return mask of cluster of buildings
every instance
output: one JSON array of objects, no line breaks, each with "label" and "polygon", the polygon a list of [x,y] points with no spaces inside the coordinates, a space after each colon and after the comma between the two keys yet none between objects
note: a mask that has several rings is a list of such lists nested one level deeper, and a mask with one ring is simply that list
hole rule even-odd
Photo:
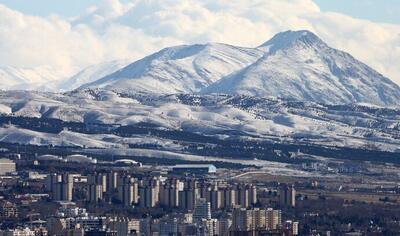
[{"label": "cluster of buildings", "polygon": [[355,175],[353,174],[367,173],[369,172],[367,168],[362,164],[357,163],[356,165],[348,162],[340,163],[334,163],[314,162],[306,162],[301,165],[302,170],[310,172],[318,172],[328,174],[337,174],[339,173],[344,174]]},{"label": "cluster of buildings", "polygon": [[298,235],[298,222],[287,221],[282,224],[282,214],[281,210],[277,210],[270,208],[264,209],[256,208],[250,209],[242,208],[238,208],[233,211],[233,218],[232,226],[230,230],[230,235],[235,236],[240,236],[244,235],[248,236],[255,235]]},{"label": "cluster of buildings", "polygon": [[198,199],[204,199],[210,203],[212,210],[230,209],[237,206],[246,208],[257,204],[257,190],[256,186],[249,184],[230,183],[222,181],[217,181],[199,180],[191,178],[185,178],[181,179],[172,177],[166,178],[149,176],[139,179],[125,173],[113,172],[89,175],[85,177],[79,176],[78,180],[71,174],[51,174],[47,176],[46,187],[53,201],[74,201],[74,188],[81,188],[86,194],[86,201],[93,204],[104,202],[119,204],[128,207],[152,208],[159,206],[170,208],[176,208],[193,211]]},{"label": "cluster of buildings", "polygon": [[[191,235],[195,236],[238,235],[297,235],[297,222],[283,222],[281,210],[262,207],[258,198],[258,188],[253,184],[212,178],[216,170],[214,165],[178,165],[173,167],[166,173],[154,168],[147,170],[128,160],[123,160],[114,165],[100,168],[99,164],[79,156],[72,158],[89,165],[96,165],[92,168],[85,167],[80,171],[74,161],[61,162],[53,156],[39,156],[39,166],[34,163],[22,165],[29,170],[22,170],[20,165],[17,173],[15,161],[0,158],[0,175],[3,188],[6,192],[0,198],[0,236],[44,236],[48,235],[65,236],[166,236]],[[295,206],[295,192],[293,185],[281,189],[281,202],[286,206]],[[61,171],[57,173],[50,171],[54,166],[48,163],[60,163]],[[40,161],[44,161],[45,165],[40,167]],[[74,167],[72,171],[67,171],[68,167]]]},{"label": "cluster of buildings", "polygon": [[219,236],[285,235],[298,235],[298,222],[288,221],[282,222],[281,211],[270,208],[265,209],[257,208],[244,208],[236,207],[231,211],[223,214],[218,217],[212,217],[212,211],[210,203],[203,199],[198,200],[193,210],[186,213],[175,213],[167,214],[160,218],[153,218],[150,216],[139,218],[132,218],[120,216],[94,216],[90,214],[83,208],[78,207],[73,203],[62,203],[56,214],[45,221],[35,221],[31,223],[36,227],[24,227],[11,230],[6,230],[0,231],[0,235],[39,236],[53,235],[60,236],[104,236],[176,236],[180,235],[185,236]]}]

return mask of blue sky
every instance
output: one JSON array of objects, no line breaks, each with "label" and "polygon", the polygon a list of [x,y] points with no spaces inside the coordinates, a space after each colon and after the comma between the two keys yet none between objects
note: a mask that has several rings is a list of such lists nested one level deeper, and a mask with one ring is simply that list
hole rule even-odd
[{"label": "blue sky", "polygon": [[[400,23],[400,0],[313,0],[319,5],[323,11],[331,11],[343,13],[357,18],[368,19],[377,22],[396,23],[396,24]],[[99,3],[102,0],[21,0],[0,0],[0,3],[7,5],[9,7],[23,12],[29,14],[44,16],[55,14],[66,16],[73,16],[80,13],[89,6]],[[129,0],[122,0],[123,3]]]},{"label": "blue sky", "polygon": [[314,0],[321,8],[324,11],[331,11],[338,12],[358,18],[368,19],[377,22],[396,23],[396,24],[400,23],[400,0]]},{"label": "blue sky", "polygon": [[[5,5],[13,9],[19,10],[27,14],[42,16],[47,16],[51,14],[56,14],[64,16],[74,16],[79,14],[83,12],[87,7],[98,4],[103,0],[28,0],[30,1],[24,0],[0,0],[0,3]],[[130,0],[120,0],[120,2],[127,2]]]}]

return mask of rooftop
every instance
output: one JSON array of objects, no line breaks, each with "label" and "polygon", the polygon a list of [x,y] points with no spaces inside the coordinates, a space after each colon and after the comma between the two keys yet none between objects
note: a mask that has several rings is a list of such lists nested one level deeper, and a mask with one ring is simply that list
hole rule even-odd
[{"label": "rooftop", "polygon": [[216,169],[216,167],[212,164],[183,164],[181,165],[176,165],[172,168],[211,168]]}]

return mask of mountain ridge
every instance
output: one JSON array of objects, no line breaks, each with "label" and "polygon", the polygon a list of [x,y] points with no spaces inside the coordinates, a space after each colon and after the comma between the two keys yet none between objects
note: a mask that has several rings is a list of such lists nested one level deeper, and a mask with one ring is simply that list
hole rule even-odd
[{"label": "mountain ridge", "polygon": [[114,60],[116,61],[105,62],[98,64],[92,65],[80,71],[68,79],[60,81],[57,85],[57,89],[61,91],[68,91],[77,89],[83,85],[89,83],[96,81],[101,78],[117,71],[129,64],[129,60]]},{"label": "mountain ridge", "polygon": [[120,90],[130,90],[167,93],[190,93],[197,92],[202,88],[207,86],[224,76],[229,74],[255,61],[264,54],[259,49],[253,49],[218,43],[185,45],[166,48],[135,62],[120,70],[97,81],[81,86],[81,88],[108,88]]},{"label": "mountain ridge", "polygon": [[288,99],[303,100],[329,104],[358,103],[362,102],[380,105],[398,105],[400,97],[400,87],[390,80],[347,53],[330,47],[314,34],[308,31],[287,31],[277,35],[259,47],[265,51],[265,55],[256,62],[220,80],[200,92],[204,94],[213,93],[242,94],[265,97],[270,96]]},{"label": "mountain ridge", "polygon": [[31,70],[15,68],[0,68],[0,89],[13,90],[68,91],[77,89],[98,88],[114,91],[133,93],[177,94],[208,94],[212,93],[229,94],[241,94],[262,97],[273,97],[330,104],[368,103],[383,106],[400,105],[400,87],[392,81],[348,53],[332,48],[315,34],[306,30],[280,32],[269,40],[255,48],[249,48],[219,43],[184,45],[165,48],[144,58],[133,62],[126,60],[107,62],[87,67],[69,78],[64,78],[59,72],[50,68],[35,68]]}]

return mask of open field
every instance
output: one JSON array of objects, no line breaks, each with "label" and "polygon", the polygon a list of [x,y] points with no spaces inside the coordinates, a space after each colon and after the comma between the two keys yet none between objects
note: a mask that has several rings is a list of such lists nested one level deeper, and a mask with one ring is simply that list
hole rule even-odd
[{"label": "open field", "polygon": [[400,204],[400,194],[374,193],[351,192],[335,192],[315,190],[302,190],[297,192],[298,194],[307,195],[309,199],[310,198],[313,199],[317,199],[321,196],[323,196],[328,199],[341,199],[349,201],[358,201],[370,203],[384,203],[382,200],[387,197],[389,198],[390,202],[386,202],[385,204]]}]

